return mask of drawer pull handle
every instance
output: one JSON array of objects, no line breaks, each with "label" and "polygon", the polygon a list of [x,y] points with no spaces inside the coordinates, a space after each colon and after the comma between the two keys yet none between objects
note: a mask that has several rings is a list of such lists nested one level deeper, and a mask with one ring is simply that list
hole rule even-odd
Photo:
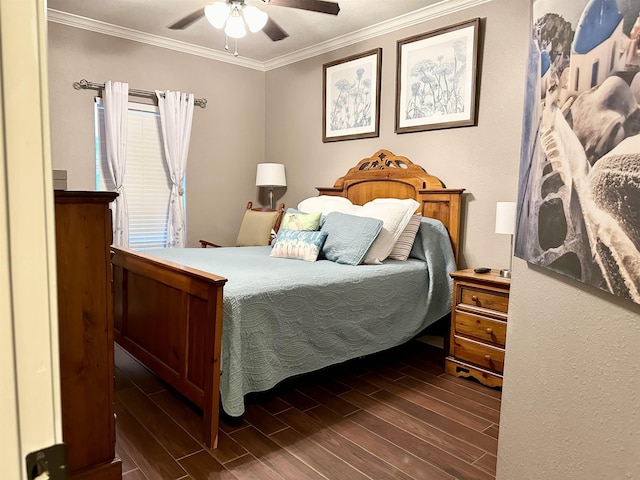
[{"label": "drawer pull handle", "polygon": [[473,302],[478,303],[478,297],[475,295],[474,294],[471,298]]},{"label": "drawer pull handle", "polygon": [[491,356],[489,355],[485,355],[485,357],[484,357],[487,362],[490,362],[491,360]]},{"label": "drawer pull handle", "polygon": [[493,332],[492,328],[486,328],[486,332],[488,335],[492,335],[493,333]]}]

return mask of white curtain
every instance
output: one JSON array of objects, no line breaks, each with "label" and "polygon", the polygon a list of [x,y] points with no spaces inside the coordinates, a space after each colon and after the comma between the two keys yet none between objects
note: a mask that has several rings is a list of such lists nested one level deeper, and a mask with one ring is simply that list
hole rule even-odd
[{"label": "white curtain", "polygon": [[186,227],[184,207],[184,179],[186,170],[194,103],[194,95],[185,93],[168,91],[164,92],[156,91],[160,115],[162,135],[166,160],[172,183],[171,187],[168,226],[167,231],[167,247],[184,247],[186,240]]},{"label": "white curtain", "polygon": [[126,161],[128,118],[128,83],[106,81],[104,91],[104,113],[107,157],[109,168],[118,196],[115,201],[113,233],[113,245],[129,247],[129,217],[125,189],[123,184],[126,167]]}]

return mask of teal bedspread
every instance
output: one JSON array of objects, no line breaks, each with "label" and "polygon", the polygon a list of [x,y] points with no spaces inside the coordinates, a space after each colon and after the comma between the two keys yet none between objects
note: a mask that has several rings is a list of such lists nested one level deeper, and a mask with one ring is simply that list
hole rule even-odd
[{"label": "teal bedspread", "polygon": [[421,225],[410,259],[405,262],[388,260],[381,265],[348,266],[324,260],[315,262],[269,257],[270,247],[164,249],[150,252],[155,256],[222,276],[229,279],[224,288],[221,372],[221,398],[224,411],[231,416],[241,416],[244,411],[244,394],[268,390],[284,379],[396,346],[409,340],[427,326],[447,314],[451,309],[452,283],[448,274],[456,268],[446,228],[438,221],[424,218]]}]

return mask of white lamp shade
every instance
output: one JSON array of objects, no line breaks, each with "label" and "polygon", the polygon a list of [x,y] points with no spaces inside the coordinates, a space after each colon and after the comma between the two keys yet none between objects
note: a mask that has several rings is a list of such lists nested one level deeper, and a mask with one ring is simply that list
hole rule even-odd
[{"label": "white lamp shade", "polygon": [[247,33],[243,18],[242,17],[237,9],[233,9],[228,19],[224,30],[225,34],[232,38],[240,38],[244,37]]},{"label": "white lamp shade", "polygon": [[502,234],[509,234],[513,235],[515,232],[516,208],[516,202],[497,202],[496,211],[495,233]]},{"label": "white lamp shade", "polygon": [[205,16],[211,25],[218,29],[222,29],[223,28],[228,17],[229,17],[230,9],[229,5],[225,2],[216,2],[205,7]]},{"label": "white lamp shade", "polygon": [[260,31],[266,24],[268,19],[268,15],[263,11],[251,5],[245,5],[242,11],[243,16],[248,26],[250,31],[253,33]]},{"label": "white lamp shade", "polygon": [[283,164],[273,163],[262,163],[257,165],[256,182],[256,186],[261,187],[275,187],[286,186],[286,182],[285,169]]}]

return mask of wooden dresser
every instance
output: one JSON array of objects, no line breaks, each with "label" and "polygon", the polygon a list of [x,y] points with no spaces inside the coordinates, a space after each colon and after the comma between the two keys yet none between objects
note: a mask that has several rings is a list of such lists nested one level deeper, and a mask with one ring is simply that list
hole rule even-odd
[{"label": "wooden dresser", "polygon": [[501,388],[505,353],[510,283],[510,278],[499,277],[499,272],[495,270],[485,274],[476,274],[471,268],[450,273],[454,280],[449,355],[445,361],[445,372],[460,377],[471,377],[488,386]]},{"label": "wooden dresser", "polygon": [[63,440],[67,447],[67,461],[69,478],[103,480],[122,479],[121,461],[115,455],[113,318],[112,309],[110,250],[112,235],[109,204],[118,194],[103,192],[55,191],[58,312]]}]

